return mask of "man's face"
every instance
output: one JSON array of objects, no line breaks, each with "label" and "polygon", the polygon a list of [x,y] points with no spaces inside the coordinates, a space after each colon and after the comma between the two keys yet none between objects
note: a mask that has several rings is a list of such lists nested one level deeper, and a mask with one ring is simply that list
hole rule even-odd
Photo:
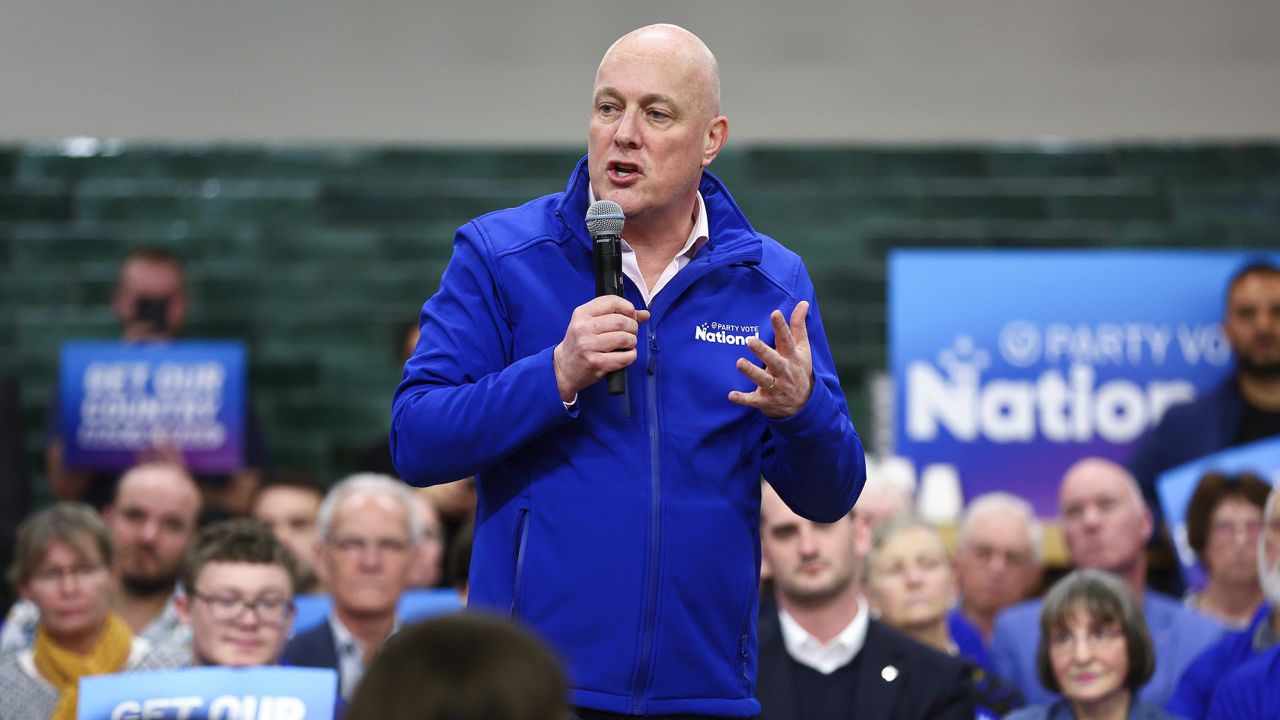
[{"label": "man's face", "polygon": [[211,562],[206,564],[185,597],[178,602],[180,617],[191,627],[193,651],[197,662],[202,665],[238,667],[276,664],[284,648],[294,612],[292,601],[293,594],[288,571],[279,565],[237,562]]},{"label": "man's face", "polygon": [[669,218],[673,212],[688,210],[703,169],[715,158],[724,137],[717,138],[714,128],[721,128],[712,114],[705,71],[688,52],[674,49],[649,36],[622,41],[608,52],[598,71],[593,96],[593,107],[589,128],[589,173],[596,198],[618,202],[630,222],[643,222],[646,217]]},{"label": "man's face", "polygon": [[302,575],[309,576],[313,573],[313,563],[317,534],[316,522],[321,500],[318,493],[301,488],[282,485],[265,488],[259,495],[252,511],[252,517],[267,526],[279,542],[285,546],[297,561]]},{"label": "man's face", "polygon": [[810,605],[821,604],[838,596],[857,581],[856,565],[865,550],[867,531],[866,524],[854,516],[847,516],[832,524],[819,523],[804,519],[792,512],[771,488],[764,486],[762,494],[761,543],[763,556],[770,569],[777,593],[793,603]]},{"label": "man's face", "polygon": [[127,591],[144,595],[171,591],[181,566],[185,552],[195,532],[200,505],[199,491],[192,480],[180,469],[169,465],[154,464],[135,467],[120,479],[115,501],[104,513],[117,552],[122,583]]},{"label": "man's face", "polygon": [[965,604],[985,614],[992,614],[1027,597],[1039,581],[1040,567],[1035,559],[1029,536],[1029,529],[1023,517],[1005,510],[994,510],[973,518],[965,544],[956,551],[955,560],[957,582]]},{"label": "man's face", "polygon": [[1273,496],[1270,501],[1270,512],[1266,517],[1257,548],[1259,579],[1264,595],[1273,607],[1280,607],[1280,500],[1274,494],[1279,491],[1273,490]]},{"label": "man's face", "polygon": [[417,547],[411,535],[408,513],[403,504],[395,497],[387,494],[356,491],[346,495],[337,506],[330,536],[321,540],[327,578],[337,607],[349,613],[363,615],[394,614],[397,601],[407,586]]},{"label": "man's face", "polygon": [[1224,332],[1236,356],[1238,368],[1244,373],[1268,376],[1280,375],[1280,275],[1272,273],[1251,273],[1238,281],[1230,291],[1224,323]]},{"label": "man's face", "polygon": [[1060,507],[1065,538],[1072,559],[1077,567],[1099,569],[1122,574],[1134,566],[1144,551],[1145,544],[1152,530],[1152,519],[1126,472],[1116,464],[1102,461],[1088,461],[1073,467],[1064,479],[1060,493]]},{"label": "man's face", "polygon": [[113,307],[123,326],[125,340],[175,339],[180,333],[185,320],[187,305],[182,272],[177,266],[170,263],[134,258],[126,262],[121,271],[119,282],[113,301]]},{"label": "man's face", "polygon": [[63,541],[53,541],[30,578],[18,588],[22,596],[33,603],[40,612],[40,622],[45,631],[56,641],[67,646],[91,638],[99,632],[106,620],[111,596],[111,572],[92,540],[85,534],[75,546]]}]

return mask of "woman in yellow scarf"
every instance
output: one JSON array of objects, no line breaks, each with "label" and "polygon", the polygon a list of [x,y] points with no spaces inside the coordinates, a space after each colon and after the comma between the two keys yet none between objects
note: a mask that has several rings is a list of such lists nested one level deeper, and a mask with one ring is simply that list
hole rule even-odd
[{"label": "woman in yellow scarf", "polygon": [[133,670],[152,653],[149,642],[133,636],[127,624],[109,609],[114,587],[111,538],[95,510],[81,503],[59,503],[28,518],[19,528],[14,563],[9,577],[21,594],[38,608],[41,617],[32,649],[0,658],[0,720],[31,720],[35,718],[75,719],[78,685],[80,677]]}]

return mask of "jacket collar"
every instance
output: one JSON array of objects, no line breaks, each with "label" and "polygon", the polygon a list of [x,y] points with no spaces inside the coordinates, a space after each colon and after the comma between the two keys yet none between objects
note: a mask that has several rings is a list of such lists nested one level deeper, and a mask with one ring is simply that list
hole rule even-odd
[{"label": "jacket collar", "polygon": [[[714,261],[718,257],[733,257],[751,264],[759,264],[763,251],[762,241],[724,185],[717,177],[704,170],[699,186],[708,212],[709,240],[702,250]],[[569,235],[590,249],[590,239],[583,220],[588,206],[589,175],[586,155],[577,164],[560,199],[555,206],[555,212]]]}]

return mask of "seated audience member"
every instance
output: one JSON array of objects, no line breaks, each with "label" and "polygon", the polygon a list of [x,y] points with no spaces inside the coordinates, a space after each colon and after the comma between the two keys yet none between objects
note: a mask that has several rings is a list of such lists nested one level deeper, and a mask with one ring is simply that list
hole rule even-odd
[{"label": "seated audience member", "polygon": [[443,579],[443,563],[445,551],[440,516],[430,496],[421,489],[411,490],[417,505],[422,522],[421,527],[422,534],[418,544],[419,549],[414,561],[410,576],[409,588],[434,588],[440,586]]},{"label": "seated audience member", "polygon": [[349,702],[365,670],[384,642],[400,627],[396,604],[407,587],[422,530],[418,504],[407,486],[387,475],[361,474],[348,477],[331,488],[320,507],[317,559],[331,588],[333,604],[328,621],[295,636],[285,647],[284,664],[337,669],[341,697]]},{"label": "seated audience member", "polygon": [[1043,528],[1029,502],[1005,492],[992,492],[974,498],[967,507],[959,525],[954,556],[955,574],[960,595],[959,606],[948,613],[953,636],[969,631],[978,633],[985,649],[991,640],[997,612],[1033,596],[1043,577]]},{"label": "seated audience member", "polygon": [[1186,515],[1187,541],[1208,573],[1208,582],[1204,589],[1187,597],[1187,605],[1233,628],[1240,628],[1249,624],[1263,600],[1259,581],[1256,548],[1269,486],[1257,476],[1247,473],[1231,476],[1214,472],[1203,476],[1191,500]]},{"label": "seated audience member", "polygon": [[762,485],[761,549],[773,573],[776,608],[764,607],[760,612],[757,696],[761,704],[761,720],[820,720],[854,717],[864,720],[880,718],[898,720],[948,718],[971,720],[976,712],[966,667],[962,662],[910,638],[871,617],[861,584],[862,561],[869,547],[869,526],[856,510],[830,525],[806,520],[790,510],[768,483]]},{"label": "seated audience member", "polygon": [[251,504],[250,516],[270,529],[275,538],[288,549],[297,564],[298,570],[297,594],[309,594],[321,592],[321,584],[316,573],[314,559],[317,540],[317,518],[324,495],[323,489],[308,477],[300,474],[277,473],[270,475],[256,493]]},{"label": "seated audience member", "polygon": [[1266,601],[1257,611],[1248,627],[1229,634],[1200,654],[1184,672],[1173,697],[1166,707],[1172,714],[1188,718],[1205,717],[1211,699],[1221,680],[1232,670],[1248,662],[1256,656],[1280,645],[1280,487],[1271,489],[1264,512],[1264,525],[1256,543],[1256,561],[1259,582]]},{"label": "seated audience member", "polygon": [[1043,704],[1023,708],[1006,716],[1007,720],[1159,720],[1171,718],[1158,707],[1143,703],[1136,693],[1152,675],[1158,661],[1143,614],[1130,588],[1116,576],[1102,571],[1085,569],[1073,572],[1057,582],[1045,597],[1040,613],[1036,668],[1042,684],[1062,696]]},{"label": "seated audience member", "polygon": [[[1077,568],[1105,570],[1127,583],[1139,601],[1158,659],[1151,679],[1139,691],[1140,701],[1162,707],[1172,695],[1179,677],[1192,660],[1224,633],[1221,625],[1146,587],[1146,544],[1153,528],[1152,517],[1132,476],[1119,464],[1100,458],[1086,458],[1072,465],[1064,475],[1059,492],[1060,515],[1068,552]],[[1053,693],[1041,684],[1041,676],[1036,670],[1036,629],[1042,602],[1037,599],[1005,609],[997,617],[991,653],[996,675],[1016,685],[1030,704],[1051,701]]]},{"label": "seated audience member", "polygon": [[866,560],[866,586],[873,613],[883,622],[918,641],[953,656],[962,656],[984,667],[988,665],[986,654],[976,633],[954,638],[947,616],[955,601],[955,580],[944,542],[932,524],[913,516],[900,516],[886,521],[872,531],[871,548]]},{"label": "seated audience member", "polygon": [[188,554],[183,578],[186,594],[178,598],[179,614],[192,629],[192,664],[234,667],[273,665],[279,662],[293,617],[297,565],[286,547],[261,523],[248,519],[230,519],[207,527],[200,532]]},{"label": "seated audience member", "polygon": [[[169,250],[151,247],[133,250],[122,261],[111,307],[121,323],[122,339],[127,342],[157,342],[177,340],[181,337],[188,311],[185,275],[181,260]],[[269,454],[253,404],[246,399],[244,467],[229,474],[202,474],[196,477],[205,495],[206,510],[212,514],[242,514],[247,512],[248,502],[259,481],[260,470],[267,465]],[[65,467],[61,437],[61,407],[56,394],[48,408],[46,428],[45,467],[53,497],[59,500],[80,500],[100,509],[112,500],[119,474],[111,472],[96,472]],[[157,448],[161,455],[172,454],[171,448]]]},{"label": "seated audience member", "polygon": [[[201,506],[201,496],[195,481],[182,467],[166,463],[148,463],[132,467],[120,478],[114,501],[103,512],[116,555],[120,591],[114,595],[113,609],[127,624],[131,631],[159,645],[189,643],[189,630],[179,619],[175,604],[179,575],[186,550],[195,533]],[[38,618],[38,611],[32,603],[17,603],[11,611],[0,635],[0,651],[10,651],[31,646]]]},{"label": "seated audience member", "polygon": [[345,715],[348,720],[563,720],[568,717],[566,682],[558,660],[549,648],[527,631],[496,618],[474,614],[463,614],[431,619],[405,628],[389,641],[368,670]]},{"label": "seated audience member", "polygon": [[964,661],[970,675],[980,713],[991,716],[998,716],[1023,703],[1015,689],[990,674],[989,661],[979,636],[972,632],[953,635],[947,613],[955,599],[955,583],[944,542],[934,527],[926,521],[912,516],[902,516],[885,521],[871,532],[871,548],[865,563],[867,593],[873,615],[885,624],[920,642]]},{"label": "seated audience member", "polygon": [[32,646],[0,657],[0,720],[29,720],[36,718],[75,719],[79,678],[138,669],[157,669],[180,666],[186,655],[184,647],[156,647],[147,639],[134,636],[125,621],[110,609],[113,553],[110,537],[97,512],[81,503],[59,503],[33,515],[19,527],[15,560],[9,576],[23,598],[33,603],[40,614]]}]

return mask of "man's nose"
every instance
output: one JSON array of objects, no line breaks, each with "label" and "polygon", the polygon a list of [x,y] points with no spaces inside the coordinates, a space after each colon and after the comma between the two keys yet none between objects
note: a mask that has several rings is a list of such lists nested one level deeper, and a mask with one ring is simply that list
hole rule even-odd
[{"label": "man's nose", "polygon": [[632,148],[639,147],[641,143],[639,110],[629,109],[623,113],[615,128],[614,141],[619,146]]},{"label": "man's nose", "polygon": [[799,541],[799,550],[802,556],[811,557],[817,553],[817,546],[815,542],[815,536],[811,528],[807,527],[801,527],[798,535]]}]

